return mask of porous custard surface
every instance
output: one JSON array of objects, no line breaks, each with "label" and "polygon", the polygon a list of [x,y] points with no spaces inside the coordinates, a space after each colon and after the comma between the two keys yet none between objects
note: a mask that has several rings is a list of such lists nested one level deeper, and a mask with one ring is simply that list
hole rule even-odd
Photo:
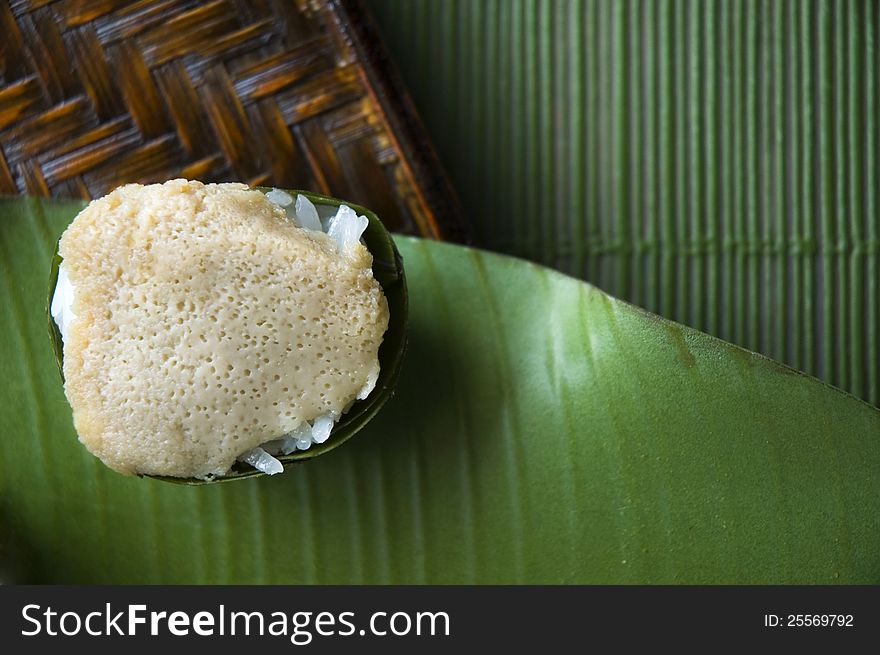
[{"label": "porous custard surface", "polygon": [[74,316],[64,343],[65,390],[81,442],[107,465],[121,473],[203,478],[225,474],[238,456],[323,414],[339,414],[378,371],[378,350],[388,323],[388,308],[380,286],[372,274],[370,252],[360,243],[343,257],[327,235],[298,228],[261,193],[240,184],[203,184],[195,181],[175,180],[159,185],[126,185],[89,204],[65,231],[58,248],[75,293],[72,309]]}]

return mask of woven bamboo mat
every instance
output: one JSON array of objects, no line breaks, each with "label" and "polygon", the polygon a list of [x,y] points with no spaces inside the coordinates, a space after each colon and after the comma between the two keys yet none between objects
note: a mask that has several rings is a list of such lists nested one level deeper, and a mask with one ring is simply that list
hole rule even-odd
[{"label": "woven bamboo mat", "polygon": [[126,182],[150,182],[179,177],[315,190],[370,206],[396,231],[464,241],[468,235],[452,193],[406,95],[386,59],[362,4],[350,1],[264,0],[156,1],[81,0],[0,0],[0,193],[91,198]]}]

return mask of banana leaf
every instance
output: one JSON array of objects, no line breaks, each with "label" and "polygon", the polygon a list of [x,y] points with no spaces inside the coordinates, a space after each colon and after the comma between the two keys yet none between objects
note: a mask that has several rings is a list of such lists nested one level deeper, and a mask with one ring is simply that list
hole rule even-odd
[{"label": "banana leaf", "polygon": [[420,0],[371,0],[369,5],[483,247],[533,260],[586,280],[620,298],[789,364],[880,406],[880,28],[880,5],[876,1],[796,0]]},{"label": "banana leaf", "polygon": [[371,423],[342,447],[280,475],[198,487],[121,476],[107,469],[78,444],[45,331],[46,268],[56,240],[81,204],[31,199],[0,199],[0,330],[0,374],[0,559],[4,581],[87,583],[636,583],[878,583],[880,573],[880,411],[807,375],[622,302],[587,284],[524,261],[457,246],[399,237],[396,242],[406,264],[410,301],[409,348],[395,395]]}]

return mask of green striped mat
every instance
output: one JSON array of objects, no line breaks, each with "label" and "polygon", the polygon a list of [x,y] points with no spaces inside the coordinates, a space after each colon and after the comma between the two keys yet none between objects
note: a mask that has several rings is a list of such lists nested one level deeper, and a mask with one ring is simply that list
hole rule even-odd
[{"label": "green striped mat", "polygon": [[880,405],[880,319],[878,181],[880,59],[878,2],[597,0],[372,0],[371,8],[484,246],[539,261],[592,282],[619,297],[780,360]]}]

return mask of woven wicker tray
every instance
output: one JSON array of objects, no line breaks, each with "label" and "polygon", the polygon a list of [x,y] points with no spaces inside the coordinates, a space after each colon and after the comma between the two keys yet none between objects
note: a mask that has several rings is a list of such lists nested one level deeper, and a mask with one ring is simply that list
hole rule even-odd
[{"label": "woven wicker tray", "polygon": [[208,181],[244,181],[250,184],[311,189],[372,207],[393,231],[466,242],[469,234],[455,198],[402,85],[390,65],[364,6],[358,0],[213,0],[206,2],[179,0],[130,1],[106,0],[0,0],[0,192],[89,198],[103,194],[121,183],[157,181],[180,176]]}]

